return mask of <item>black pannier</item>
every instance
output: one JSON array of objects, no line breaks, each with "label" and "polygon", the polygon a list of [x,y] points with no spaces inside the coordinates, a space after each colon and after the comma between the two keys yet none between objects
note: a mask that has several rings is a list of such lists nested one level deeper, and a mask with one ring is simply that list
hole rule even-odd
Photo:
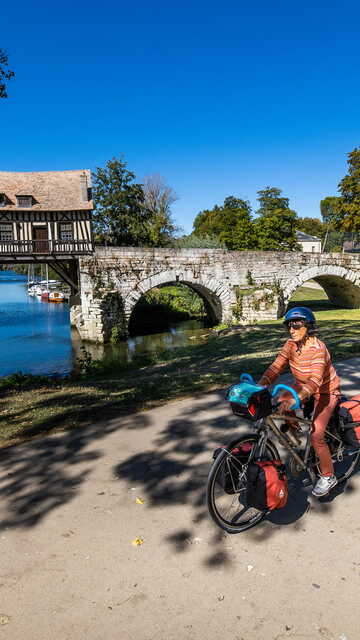
[{"label": "black pannier", "polygon": [[226,396],[229,401],[234,414],[253,421],[256,421],[269,415],[273,412],[271,399],[271,395],[267,388],[245,382],[242,382],[229,388]]}]

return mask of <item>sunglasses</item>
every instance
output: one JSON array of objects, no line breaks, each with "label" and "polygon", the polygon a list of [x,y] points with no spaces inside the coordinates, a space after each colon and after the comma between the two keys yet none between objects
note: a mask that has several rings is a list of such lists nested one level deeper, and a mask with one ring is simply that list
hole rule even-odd
[{"label": "sunglasses", "polygon": [[290,328],[297,330],[305,326],[304,322],[300,320],[298,321],[289,321],[287,324],[287,329],[290,330]]}]

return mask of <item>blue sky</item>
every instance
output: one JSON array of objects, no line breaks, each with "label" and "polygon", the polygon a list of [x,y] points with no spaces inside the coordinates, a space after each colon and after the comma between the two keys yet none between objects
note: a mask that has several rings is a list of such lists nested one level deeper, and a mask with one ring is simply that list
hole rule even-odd
[{"label": "blue sky", "polygon": [[319,200],[325,196],[336,194],[337,184],[346,172],[346,154],[360,143],[360,85],[359,4],[347,1],[257,2],[185,2],[174,4],[162,1],[127,3],[119,1],[51,4],[35,1],[5,4],[1,10],[2,23],[0,48],[6,48],[17,77],[9,85],[10,98],[0,102],[0,170],[41,170],[103,167],[107,159],[122,153],[138,179],[159,172],[180,197],[173,209],[177,223],[190,233],[194,216],[202,209],[221,203],[228,194],[246,198],[256,207],[256,191],[267,185],[280,187],[301,216],[319,216]]}]

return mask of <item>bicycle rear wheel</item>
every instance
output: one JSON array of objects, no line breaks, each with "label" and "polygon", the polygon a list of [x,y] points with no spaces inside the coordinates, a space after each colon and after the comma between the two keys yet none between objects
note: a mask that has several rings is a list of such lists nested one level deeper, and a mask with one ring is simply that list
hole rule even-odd
[{"label": "bicycle rear wheel", "polygon": [[[249,507],[246,502],[246,474],[247,466],[253,447],[257,445],[260,436],[249,434],[232,441],[226,448],[220,450],[212,465],[208,478],[206,496],[209,513],[214,522],[227,533],[238,533],[250,528],[260,522],[266,516],[266,511],[260,511],[253,507]],[[268,441],[265,446],[264,459],[279,459],[279,455],[275,446],[272,442]],[[233,451],[240,448],[243,453],[238,454]]]}]

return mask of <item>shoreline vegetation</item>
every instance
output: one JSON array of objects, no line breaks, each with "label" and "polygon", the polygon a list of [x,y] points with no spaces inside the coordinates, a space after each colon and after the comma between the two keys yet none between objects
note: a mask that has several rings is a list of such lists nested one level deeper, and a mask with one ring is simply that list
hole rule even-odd
[{"label": "shoreline vegetation", "polygon": [[[237,380],[240,373],[246,371],[258,377],[271,361],[286,338],[281,319],[251,326],[205,330],[201,341],[189,346],[166,351],[138,356],[130,363],[122,363],[117,358],[94,361],[84,347],[78,362],[77,372],[65,378],[16,374],[0,379],[0,447],[7,447],[43,435],[86,426],[98,422],[101,430],[101,423],[129,413],[148,409],[182,397],[225,388]],[[340,309],[331,305],[323,291],[302,287],[296,292],[292,303],[308,305],[314,310],[319,328],[319,336],[326,342],[335,361],[360,355],[360,309]]]}]

